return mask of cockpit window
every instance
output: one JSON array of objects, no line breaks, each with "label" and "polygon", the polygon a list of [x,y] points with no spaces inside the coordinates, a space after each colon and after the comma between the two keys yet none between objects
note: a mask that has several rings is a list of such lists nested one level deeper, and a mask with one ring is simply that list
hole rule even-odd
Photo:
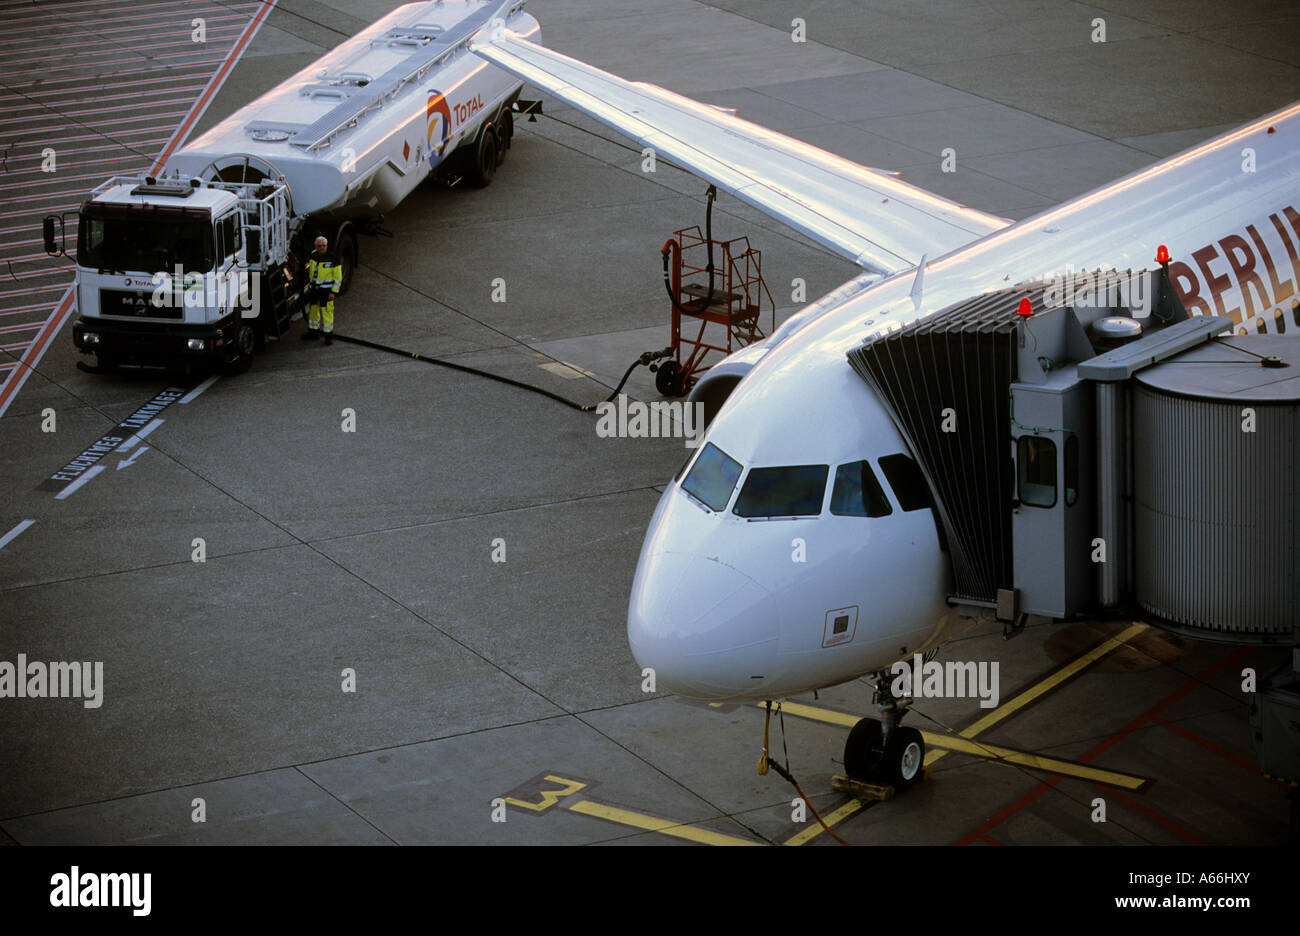
[{"label": "cockpit window", "polygon": [[807,516],[820,514],[829,469],[828,465],[810,465],[751,469],[733,510],[735,514],[746,518]]},{"label": "cockpit window", "polygon": [[724,509],[741,473],[742,465],[711,443],[707,443],[682,484],[682,488],[710,508],[716,511]]},{"label": "cockpit window", "polygon": [[840,516],[880,517],[891,514],[892,508],[869,462],[864,460],[842,465],[837,468],[830,506],[831,513]]},{"label": "cockpit window", "polygon": [[932,506],[932,500],[928,486],[916,462],[906,454],[899,453],[882,457],[878,461],[888,483],[893,490],[904,512],[928,508]]}]

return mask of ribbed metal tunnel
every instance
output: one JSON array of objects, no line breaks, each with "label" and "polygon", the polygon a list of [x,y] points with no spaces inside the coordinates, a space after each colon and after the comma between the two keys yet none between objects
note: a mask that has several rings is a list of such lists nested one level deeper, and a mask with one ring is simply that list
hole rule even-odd
[{"label": "ribbed metal tunnel", "polygon": [[1197,399],[1139,383],[1133,394],[1134,557],[1135,597],[1141,608],[1165,621],[1227,639],[1289,638],[1295,626],[1300,527],[1297,523],[1297,446],[1300,442],[1300,410],[1293,404],[1269,404],[1258,401]]}]

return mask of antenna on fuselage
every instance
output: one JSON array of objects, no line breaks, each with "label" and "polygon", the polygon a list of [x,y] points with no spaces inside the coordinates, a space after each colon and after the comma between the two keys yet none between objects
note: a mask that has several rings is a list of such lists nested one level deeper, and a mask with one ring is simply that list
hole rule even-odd
[{"label": "antenna on fuselage", "polygon": [[917,268],[916,276],[910,291],[910,296],[918,311],[921,305],[924,282],[924,276],[928,255],[922,255]]}]

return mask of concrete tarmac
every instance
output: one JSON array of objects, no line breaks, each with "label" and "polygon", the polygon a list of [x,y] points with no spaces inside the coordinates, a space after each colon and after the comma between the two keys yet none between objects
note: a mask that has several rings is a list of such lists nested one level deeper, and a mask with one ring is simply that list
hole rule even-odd
[{"label": "concrete tarmac", "polygon": [[[298,342],[300,323],[242,374],[223,376],[191,401],[169,405],[139,456],[104,458],[105,469],[63,500],[37,485],[174,380],[158,374],[85,375],[65,328],[0,422],[0,536],[27,518],[36,521],[0,548],[0,659],[103,661],[103,701],[0,699],[0,833],[16,843],[706,844],[828,842],[811,821],[792,821],[791,790],[776,774],[756,775],[764,712],[756,706],[707,706],[644,689],[625,637],[626,605],[642,537],[662,486],[689,453],[680,439],[600,439],[594,417],[508,386],[353,345]],[[1300,97],[1300,17],[1273,4],[1080,3],[725,0],[532,0],[546,45],[633,79],[656,82],[986,211],[1021,219]],[[936,756],[944,739],[988,714],[974,699],[919,702],[909,723],[934,734],[930,780],[891,802],[864,806],[830,789],[851,717],[872,712],[869,688],[857,682],[802,699],[785,717],[791,767],[816,808],[851,843],[1278,843],[1286,838],[1287,800],[1254,766],[1240,670],[1275,666],[1279,653],[1198,643],[1149,629],[1131,633],[1058,686],[1044,681],[1125,628],[1083,623],[1032,628],[1009,643],[992,627],[974,631],[939,657],[1000,661],[1003,702],[1028,691],[1029,704],[977,734],[980,747]],[[635,356],[670,340],[658,248],[675,229],[704,222],[704,183],[669,165],[644,174],[638,147],[530,88],[547,116],[517,125],[513,149],[488,189],[423,187],[384,220],[393,238],[364,238],[352,290],[337,303],[339,332],[506,375],[589,404],[605,398]],[[280,0],[199,125],[202,130],[396,5],[386,0]],[[715,207],[714,232],[759,247],[780,320],[797,309],[791,284],[802,278],[811,301],[856,274],[855,267],[725,194]],[[992,747],[1064,761],[1048,770],[993,754]],[[643,367],[625,388],[634,399],[660,399]],[[1094,797],[1107,798],[1108,822],[1093,821]],[[792,41],[795,17],[804,19],[807,42]],[[957,171],[940,168],[951,147]]]}]

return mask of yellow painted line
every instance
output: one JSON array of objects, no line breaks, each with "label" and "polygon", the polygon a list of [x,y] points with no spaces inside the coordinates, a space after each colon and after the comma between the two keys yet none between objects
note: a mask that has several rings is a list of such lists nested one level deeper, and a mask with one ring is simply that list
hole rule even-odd
[{"label": "yellow painted line", "polygon": [[1132,790],[1140,789],[1146,782],[1145,778],[1077,763],[955,737],[922,731],[927,748],[935,747],[1046,771],[1055,774],[1066,775]]},{"label": "yellow painted line", "polygon": [[562,788],[558,790],[538,790],[542,800],[536,804],[513,797],[505,797],[504,801],[508,804],[538,812],[542,812],[553,806],[562,798],[573,794],[585,788],[587,784],[580,781],[576,781],[550,774],[546,774],[544,779],[548,781],[561,784]]},{"label": "yellow painted line", "polygon": [[[786,702],[781,705],[786,713],[823,722],[851,728],[863,717],[793,702]],[[766,704],[759,702],[758,706],[762,707]]]},{"label": "yellow painted line", "polygon": [[[1077,658],[1048,677],[997,708],[958,733],[961,738],[973,738],[1077,673],[1147,629],[1146,624],[1137,623]],[[784,704],[785,710],[794,715],[851,728],[860,720],[860,716],[823,709],[798,703],[788,702]],[[947,750],[935,750],[927,753],[926,766],[946,755]],[[759,702],[756,706],[763,707],[765,703]]]},{"label": "yellow painted line", "polygon": [[[1146,778],[1084,765],[971,740],[958,736],[921,731],[927,747],[926,766],[938,758],[929,755],[942,755],[951,750],[991,760],[998,760],[1095,781],[1129,789],[1138,789],[1146,782]],[[785,708],[790,714],[838,726],[852,726],[860,720],[858,716],[796,703],[786,703]]]},{"label": "yellow painted line", "polygon": [[[1138,622],[1084,654],[1054,673],[959,732],[960,737],[973,738],[1087,667],[1132,639],[1147,629],[1147,624]],[[925,767],[931,766],[949,752],[941,749],[926,753]]]},{"label": "yellow painted line", "polygon": [[958,733],[963,737],[972,738],[1024,706],[1130,640],[1147,629],[1147,624],[1135,623],[1119,634],[1112,637],[1006,703]]},{"label": "yellow painted line", "polygon": [[[827,826],[833,827],[862,809],[863,805],[862,801],[852,797],[848,802],[823,818]],[[785,846],[800,846],[824,832],[822,826],[813,817],[807,827],[782,843]]]},{"label": "yellow painted line", "polygon": [[[1129,789],[1138,789],[1146,782],[1145,778],[970,740],[1129,641],[1147,629],[1147,624],[1135,623],[1087,652],[953,736],[921,731],[926,744],[926,768],[952,751]],[[861,716],[793,702],[785,702],[782,707],[792,715],[852,729]],[[860,810],[863,803],[852,797],[849,802],[826,817],[827,825],[833,826]],[[815,822],[782,844],[800,846],[823,832],[821,825]],[[765,707],[765,702],[757,702],[757,707]]]},{"label": "yellow painted line", "polygon": [[702,844],[718,846],[755,846],[761,843],[667,820],[595,802],[584,800],[567,807],[569,811]]}]

